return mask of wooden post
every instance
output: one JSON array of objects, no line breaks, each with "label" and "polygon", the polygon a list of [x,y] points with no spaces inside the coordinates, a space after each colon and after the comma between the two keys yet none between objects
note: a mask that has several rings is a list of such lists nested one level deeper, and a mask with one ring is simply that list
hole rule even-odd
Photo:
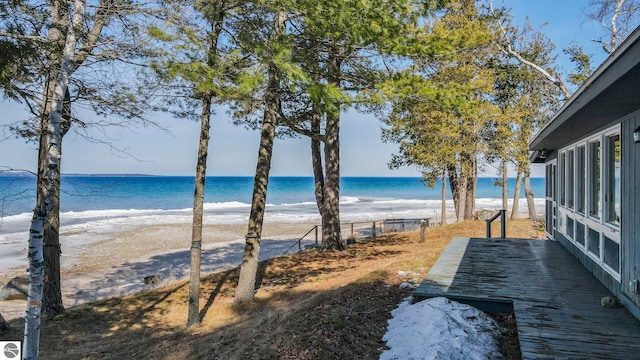
[{"label": "wooden post", "polygon": [[315,232],[315,245],[318,245],[318,225],[316,225],[314,226]]}]

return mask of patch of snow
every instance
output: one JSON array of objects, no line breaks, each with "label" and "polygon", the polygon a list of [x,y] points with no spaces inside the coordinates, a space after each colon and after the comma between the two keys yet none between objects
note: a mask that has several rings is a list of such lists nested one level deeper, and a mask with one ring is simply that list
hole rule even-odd
[{"label": "patch of snow", "polygon": [[391,312],[393,318],[388,321],[387,333],[382,337],[390,349],[382,352],[379,360],[416,360],[420,359],[447,360],[475,360],[500,358],[496,337],[499,333],[499,325],[481,311],[471,306],[453,301],[443,297],[431,298],[411,305],[412,298],[408,297],[396,309]]}]

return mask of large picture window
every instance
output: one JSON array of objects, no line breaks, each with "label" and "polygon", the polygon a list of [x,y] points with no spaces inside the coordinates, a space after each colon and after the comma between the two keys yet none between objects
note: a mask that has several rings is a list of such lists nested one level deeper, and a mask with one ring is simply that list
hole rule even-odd
[{"label": "large picture window", "polygon": [[[621,248],[620,244],[621,204],[622,189],[621,184],[622,161],[620,128],[617,126],[592,135],[558,150],[558,166],[557,173],[552,159],[547,165],[547,176],[550,169],[556,175],[558,184],[556,189],[559,200],[558,207],[552,202],[547,204],[547,221],[557,220],[557,227],[554,221],[553,228],[548,232],[562,235],[562,239],[574,244],[576,248],[584,253],[605,271],[620,281]],[[550,191],[547,187],[547,202]],[[550,175],[550,182],[556,180]]]},{"label": "large picture window", "polygon": [[600,218],[600,147],[600,141],[596,141],[589,144],[589,168],[588,166],[589,174],[589,215],[596,218]]},{"label": "large picture window", "polygon": [[574,206],[574,192],[575,194],[574,179],[575,174],[574,165],[574,150],[568,150],[567,153],[567,175],[566,173],[567,181],[567,207],[573,210]]},{"label": "large picture window", "polygon": [[576,170],[577,174],[576,181],[576,211],[581,214],[585,214],[585,209],[586,205],[585,200],[586,169],[586,153],[585,146],[580,146],[577,148],[576,161]]},{"label": "large picture window", "polygon": [[565,206],[566,206],[566,152],[562,152],[560,155],[560,165],[559,163],[560,170],[559,168],[560,176],[560,186],[559,190],[560,198],[560,205]]},{"label": "large picture window", "polygon": [[606,168],[605,189],[605,218],[608,223],[615,225],[619,225],[620,223],[621,198],[620,179],[621,154],[620,143],[620,135],[616,134],[606,138],[607,154],[607,160],[605,163]]}]

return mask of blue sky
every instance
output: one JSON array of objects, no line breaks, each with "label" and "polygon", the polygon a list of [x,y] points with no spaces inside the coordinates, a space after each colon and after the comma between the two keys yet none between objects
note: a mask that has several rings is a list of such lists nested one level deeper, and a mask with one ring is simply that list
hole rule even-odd
[{"label": "blue sky", "polygon": [[[171,132],[153,128],[107,130],[108,141],[136,158],[119,155],[103,144],[91,143],[72,133],[67,134],[64,139],[62,173],[82,173],[95,174],[118,173],[139,173],[161,175],[190,175],[194,174],[199,132],[199,123],[173,118],[169,115],[157,114],[151,117]],[[511,8],[516,23],[523,24],[527,16],[534,27],[542,26],[541,31],[545,33],[557,47],[560,63],[566,70],[570,70],[568,59],[560,51],[574,39],[584,46],[589,54],[594,55],[594,62],[597,66],[604,58],[603,53],[591,39],[597,38],[602,32],[600,25],[586,20],[584,14],[585,0],[504,0],[503,4]],[[389,170],[386,164],[397,147],[393,144],[385,144],[380,139],[380,122],[372,116],[350,111],[343,115],[341,131],[341,171],[343,176],[420,176],[415,168],[409,167],[397,170]],[[223,110],[219,110],[212,120],[208,176],[250,175],[254,173],[260,133],[233,126]],[[312,176],[308,139],[280,139],[275,142],[271,174],[275,176]],[[37,155],[35,146],[18,139],[0,140],[0,166],[35,171]],[[8,124],[26,117],[22,105],[0,100],[1,115],[0,124]],[[482,174],[490,176],[495,175],[495,170],[488,166]],[[543,176],[542,169],[535,168],[533,176]],[[500,0],[493,0],[496,5],[500,5]]]}]

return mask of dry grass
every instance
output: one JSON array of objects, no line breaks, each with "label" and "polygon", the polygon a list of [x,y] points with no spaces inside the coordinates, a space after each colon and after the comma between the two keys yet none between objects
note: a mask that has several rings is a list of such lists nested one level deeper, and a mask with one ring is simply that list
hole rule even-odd
[{"label": "dry grass", "polygon": [[[417,232],[388,235],[375,241],[355,244],[343,252],[309,252],[275,258],[261,263],[259,274],[260,288],[253,303],[238,305],[232,302],[238,275],[238,269],[208,275],[202,279],[201,298],[201,325],[193,329],[185,329],[187,306],[187,284],[183,282],[131,296],[114,298],[69,309],[65,314],[53,319],[44,319],[41,334],[41,358],[46,359],[121,359],[125,358],[182,359],[377,359],[384,344],[381,339],[386,330],[389,313],[409,292],[398,287],[404,279],[397,274],[400,270],[417,272],[423,278],[453,236],[484,237],[485,223],[479,220],[426,229],[427,241],[419,244]],[[509,221],[507,230],[510,237],[535,238],[541,235],[532,221]],[[19,319],[10,323],[16,330],[0,335],[1,340],[21,339],[23,321]]]}]

